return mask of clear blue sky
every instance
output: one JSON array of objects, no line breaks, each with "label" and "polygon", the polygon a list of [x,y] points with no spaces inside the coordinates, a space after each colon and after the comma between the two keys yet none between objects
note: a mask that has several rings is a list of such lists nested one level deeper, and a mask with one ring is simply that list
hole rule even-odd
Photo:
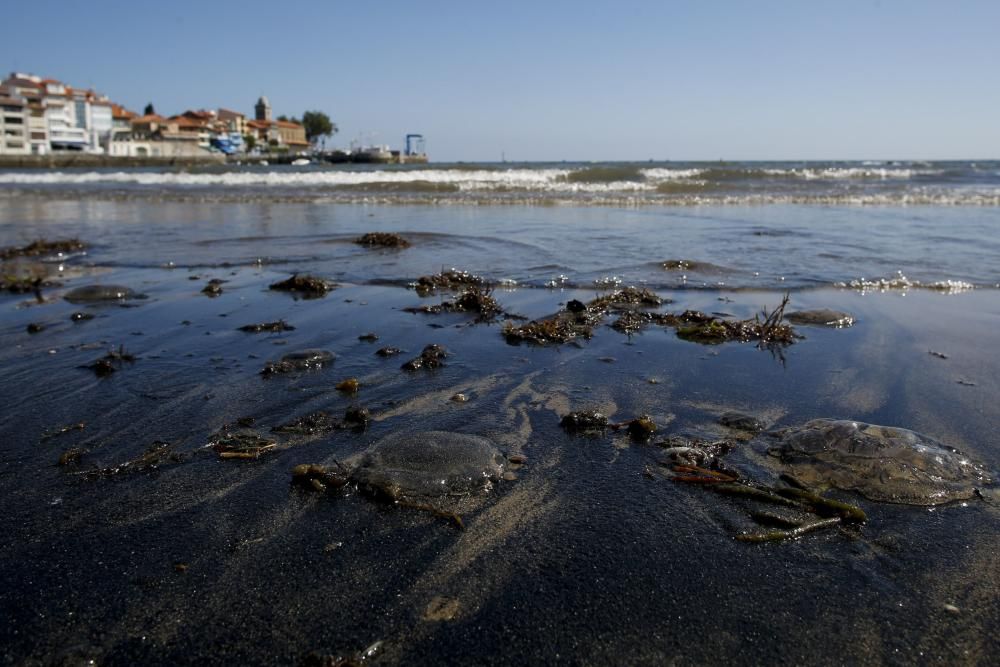
[{"label": "clear blue sky", "polygon": [[325,110],[342,130],[332,143],[345,145],[362,134],[398,148],[406,132],[423,132],[434,160],[516,160],[637,159],[719,159],[1000,158],[1000,0],[734,1],[449,1],[211,1],[129,2],[32,0],[5,3],[0,67],[55,77],[75,86],[91,86],[137,111],[151,100],[160,114],[223,106],[250,113],[258,95],[267,94],[276,114],[298,115],[309,109]]}]

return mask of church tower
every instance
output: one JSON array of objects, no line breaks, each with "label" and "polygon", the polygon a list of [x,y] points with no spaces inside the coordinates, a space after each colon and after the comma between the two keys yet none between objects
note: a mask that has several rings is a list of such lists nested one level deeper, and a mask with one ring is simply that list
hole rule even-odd
[{"label": "church tower", "polygon": [[258,121],[265,121],[269,122],[272,120],[271,115],[271,106],[267,97],[265,96],[261,96],[255,106],[255,119]]}]

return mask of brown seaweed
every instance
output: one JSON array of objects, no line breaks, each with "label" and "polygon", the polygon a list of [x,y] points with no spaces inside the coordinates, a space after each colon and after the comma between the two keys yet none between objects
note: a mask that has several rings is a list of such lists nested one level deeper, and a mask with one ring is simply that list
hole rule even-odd
[{"label": "brown seaweed", "polygon": [[0,260],[6,260],[18,257],[27,257],[50,256],[86,250],[86,244],[77,238],[49,241],[41,238],[21,247],[8,247],[0,249]]},{"label": "brown seaweed", "polygon": [[289,292],[303,296],[303,298],[318,298],[324,296],[330,291],[338,287],[336,283],[317,277],[309,275],[294,274],[286,280],[269,285],[269,289],[273,290]]},{"label": "brown seaweed", "polygon": [[411,243],[398,234],[386,232],[369,232],[354,240],[355,244],[371,247],[398,248],[406,248],[410,247]]},{"label": "brown seaweed", "polygon": [[255,324],[250,324],[239,327],[238,330],[249,333],[274,332],[294,331],[295,327],[290,325],[282,319],[272,322],[267,322]]},{"label": "brown seaweed", "polygon": [[477,313],[480,321],[491,320],[505,312],[493,296],[493,288],[475,285],[467,287],[455,300],[447,301],[434,305],[404,308],[404,312],[432,314],[459,312]]},{"label": "brown seaweed", "polygon": [[481,277],[468,272],[455,269],[451,269],[437,274],[421,276],[413,285],[414,288],[421,297],[439,290],[456,290],[463,287],[474,286],[484,287],[488,285],[488,281]]}]

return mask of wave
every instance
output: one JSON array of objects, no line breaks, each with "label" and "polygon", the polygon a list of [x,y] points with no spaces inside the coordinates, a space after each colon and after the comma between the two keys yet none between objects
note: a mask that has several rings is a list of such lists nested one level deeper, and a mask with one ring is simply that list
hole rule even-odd
[{"label": "wave", "polygon": [[448,165],[412,168],[345,168],[321,166],[295,170],[276,166],[265,170],[241,168],[206,171],[99,170],[83,171],[0,171],[0,197],[28,191],[54,197],[154,197],[184,199],[251,201],[259,199],[356,203],[422,203],[634,205],[746,205],[783,203],[845,205],[997,205],[1000,200],[1000,178],[994,175],[995,162],[978,171],[965,164],[760,163],[596,164]]},{"label": "wave", "polygon": [[643,169],[636,166],[620,165],[610,165],[606,166],[594,166],[572,171],[562,178],[569,183],[603,183],[626,182],[643,182],[647,177]]}]

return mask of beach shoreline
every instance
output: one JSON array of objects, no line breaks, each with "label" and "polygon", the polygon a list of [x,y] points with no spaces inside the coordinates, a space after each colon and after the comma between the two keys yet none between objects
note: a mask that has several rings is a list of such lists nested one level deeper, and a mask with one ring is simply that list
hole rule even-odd
[{"label": "beach shoreline", "polygon": [[[833,488],[826,495],[862,508],[868,519],[780,542],[749,545],[734,538],[754,529],[751,502],[673,481],[661,437],[733,438],[718,418],[729,410],[752,414],[773,430],[824,417],[910,428],[956,448],[995,472],[1000,455],[991,435],[996,424],[998,291],[988,286],[996,265],[973,262],[978,228],[996,222],[994,209],[717,208],[682,217],[659,210],[342,206],[120,202],[28,199],[0,213],[1,246],[23,245],[25,238],[81,238],[88,249],[46,264],[62,285],[43,289],[43,305],[30,294],[2,296],[5,423],[1,494],[5,507],[0,594],[3,658],[8,663],[188,664],[208,660],[257,664],[301,664],[309,654],[351,656],[377,644],[373,664],[516,664],[563,661],[585,664],[911,663],[984,664],[1000,647],[992,629],[1000,620],[993,554],[1000,548],[1000,514],[989,496],[930,507],[885,503]],[[358,490],[321,494],[291,483],[294,466],[353,461],[386,435],[443,430],[488,437],[507,458],[513,478],[499,480],[490,493],[458,500],[464,531],[435,513],[370,498]],[[502,328],[546,317],[632,285],[665,299],[652,313],[698,311],[725,320],[751,319],[790,295],[789,311],[829,308],[856,318],[847,328],[796,325],[796,342],[778,347],[738,341],[700,345],[655,322],[628,336],[603,319],[586,335],[559,345],[510,344]],[[408,283],[452,267],[485,277],[505,315],[486,322],[467,312],[407,312],[453,300],[459,291],[437,290],[423,296]],[[639,443],[620,430],[579,436],[559,426],[563,416],[576,410],[600,410],[616,423],[647,414],[657,425],[656,438]],[[339,419],[353,405],[371,410],[368,428],[309,435],[275,435],[270,429],[321,409]],[[246,427],[277,445],[257,459],[225,459],[209,445],[227,425],[251,416]],[[750,482],[777,484],[763,435],[737,446],[722,460]],[[834,283],[876,270],[884,234],[889,260],[919,284],[852,288]],[[335,354],[332,364],[287,375],[261,375],[267,364],[292,351],[319,348]],[[147,298],[104,304],[70,303],[71,289],[91,283],[126,286]],[[338,286],[317,299],[267,289],[297,272],[315,274]],[[949,257],[925,264],[932,231],[921,220],[930,213],[949,222]],[[352,240],[374,230],[400,233],[409,248],[365,248]],[[441,367],[408,371],[400,367],[432,343],[448,351]],[[239,326],[279,321],[295,329],[249,334]],[[976,285],[953,292],[924,286],[951,278]],[[107,377],[85,367],[117,350]],[[166,449],[151,467],[140,462],[157,442]],[[355,395],[335,388],[348,377],[361,384]],[[375,354],[388,345],[405,351],[394,358]],[[62,455],[75,448],[80,456],[60,466]],[[202,293],[216,279],[219,296]]]}]

